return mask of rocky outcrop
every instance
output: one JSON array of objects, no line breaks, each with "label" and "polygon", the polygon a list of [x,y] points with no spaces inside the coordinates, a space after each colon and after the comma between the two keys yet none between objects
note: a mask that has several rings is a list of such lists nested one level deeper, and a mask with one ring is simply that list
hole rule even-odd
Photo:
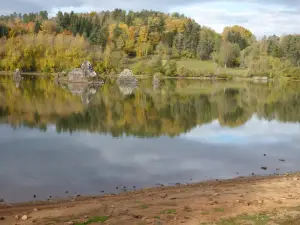
[{"label": "rocky outcrop", "polygon": [[119,88],[123,95],[128,95],[132,94],[134,90],[138,85],[138,81],[133,74],[131,70],[127,69],[124,69],[120,74],[118,78],[117,83],[119,86]]},{"label": "rocky outcrop", "polygon": [[128,85],[132,86],[133,85],[137,85],[138,83],[138,81],[133,74],[131,70],[127,69],[124,69],[120,74],[117,81],[118,84],[123,86],[124,85]]},{"label": "rocky outcrop", "polygon": [[152,83],[154,88],[155,89],[159,87],[160,83],[160,78],[159,80],[158,76],[154,75]]},{"label": "rocky outcrop", "polygon": [[13,79],[19,81],[22,79],[20,70],[17,68],[13,75]]},{"label": "rocky outcrop", "polygon": [[81,66],[81,68],[76,68],[69,72],[68,77],[68,81],[71,82],[77,83],[80,82],[88,82],[90,78],[97,76],[97,74],[93,69],[91,63],[87,61],[84,61]]}]

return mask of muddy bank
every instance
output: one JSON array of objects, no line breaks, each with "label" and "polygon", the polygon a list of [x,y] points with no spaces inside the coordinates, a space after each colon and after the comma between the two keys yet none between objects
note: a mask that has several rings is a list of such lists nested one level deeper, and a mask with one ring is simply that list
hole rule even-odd
[{"label": "muddy bank", "polygon": [[[292,211],[294,216],[300,216],[296,213],[300,202],[300,174],[296,173],[289,175],[239,178],[230,180],[223,180],[204,182],[187,185],[177,185],[174,187],[160,187],[140,190],[131,192],[127,192],[117,195],[108,195],[100,197],[84,197],[76,196],[72,198],[63,200],[50,200],[46,202],[33,202],[11,205],[1,203],[0,208],[0,224],[62,224],[99,224],[100,221],[106,224],[186,224],[194,225],[205,224],[244,224],[237,221],[250,220],[254,218],[261,220],[266,220],[266,224],[280,224]],[[26,220],[20,219],[26,214]],[[232,220],[236,223],[224,223]]]}]

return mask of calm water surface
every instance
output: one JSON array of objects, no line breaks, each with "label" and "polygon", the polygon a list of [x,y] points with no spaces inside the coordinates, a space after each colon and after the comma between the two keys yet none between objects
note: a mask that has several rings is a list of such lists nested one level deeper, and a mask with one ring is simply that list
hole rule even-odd
[{"label": "calm water surface", "polygon": [[151,81],[140,81],[138,88],[120,87],[113,81],[108,81],[104,86],[97,86],[56,84],[47,79],[37,79],[27,78],[18,85],[6,77],[1,77],[0,84],[0,197],[12,202],[32,200],[35,193],[38,199],[45,199],[49,196],[60,197],[71,196],[75,194],[92,195],[121,192],[124,186],[129,189],[155,186],[159,184],[172,185],[178,182],[188,183],[210,179],[229,178],[254,174],[269,174],[300,170],[300,125],[300,84],[264,84],[192,81],[163,81],[159,87],[153,87]]}]

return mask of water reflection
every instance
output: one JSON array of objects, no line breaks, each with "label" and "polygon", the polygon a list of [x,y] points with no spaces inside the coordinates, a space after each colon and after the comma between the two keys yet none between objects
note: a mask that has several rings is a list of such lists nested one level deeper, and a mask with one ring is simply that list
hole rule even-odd
[{"label": "water reflection", "polygon": [[99,86],[84,84],[65,84],[58,86],[48,79],[26,80],[22,82],[19,88],[15,88],[14,82],[8,79],[0,83],[0,108],[2,120],[14,126],[25,125],[32,127],[46,127],[50,124],[55,124],[58,132],[86,131],[112,134],[113,136],[132,135],[142,137],[151,137],[164,135],[175,136],[188,132],[197,126],[210,123],[216,119],[222,126],[231,127],[238,127],[243,125],[254,115],[261,119],[274,120],[285,122],[299,122],[300,116],[300,85],[296,83],[283,85],[277,84],[230,83],[189,81],[165,81],[158,90],[153,89],[151,80],[141,81],[139,87],[132,88],[120,87],[113,82],[108,81],[103,85]]},{"label": "water reflection", "polygon": [[40,199],[45,199],[48,195],[63,197],[76,194],[95,194],[119,192],[116,186],[128,186],[129,189],[153,186],[157,183],[166,184],[183,183],[213,178],[229,178],[243,175],[281,173],[300,170],[299,128],[300,85],[296,83],[286,84],[265,84],[180,81],[166,80],[154,89],[152,80],[144,80],[126,96],[115,82],[108,80],[104,85],[96,86],[73,84],[56,84],[48,79],[23,79],[17,89],[14,81],[8,78],[0,78],[0,197],[10,201],[22,201],[31,200],[34,194]]}]

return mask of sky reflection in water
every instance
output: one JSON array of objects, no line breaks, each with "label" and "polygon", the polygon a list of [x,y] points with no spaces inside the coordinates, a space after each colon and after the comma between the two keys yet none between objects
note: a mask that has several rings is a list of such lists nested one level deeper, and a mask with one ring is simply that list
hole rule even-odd
[{"label": "sky reflection in water", "polygon": [[[150,139],[143,139],[132,137],[114,138],[108,135],[102,135],[85,132],[76,132],[71,135],[67,133],[58,134],[54,129],[50,129],[46,132],[41,132],[36,129],[23,128],[15,130],[5,125],[0,125],[0,181],[1,191],[0,195],[9,201],[24,201],[32,199],[33,193],[42,199],[50,195],[64,197],[66,189],[72,194],[101,194],[101,190],[107,193],[118,191],[114,188],[119,185],[138,188],[152,186],[157,183],[170,184],[191,182],[214,178],[229,178],[253,173],[258,174],[266,174],[276,172],[276,168],[280,168],[280,173],[300,169],[298,161],[300,157],[299,144],[299,124],[285,124],[274,121],[269,122],[252,117],[244,126],[232,129],[220,126],[216,120],[210,124],[197,127],[188,133],[175,138],[165,137]],[[268,167],[267,171],[260,170],[262,166]],[[280,158],[285,158],[286,162],[279,162]],[[264,158],[263,154],[268,154]]]}]

